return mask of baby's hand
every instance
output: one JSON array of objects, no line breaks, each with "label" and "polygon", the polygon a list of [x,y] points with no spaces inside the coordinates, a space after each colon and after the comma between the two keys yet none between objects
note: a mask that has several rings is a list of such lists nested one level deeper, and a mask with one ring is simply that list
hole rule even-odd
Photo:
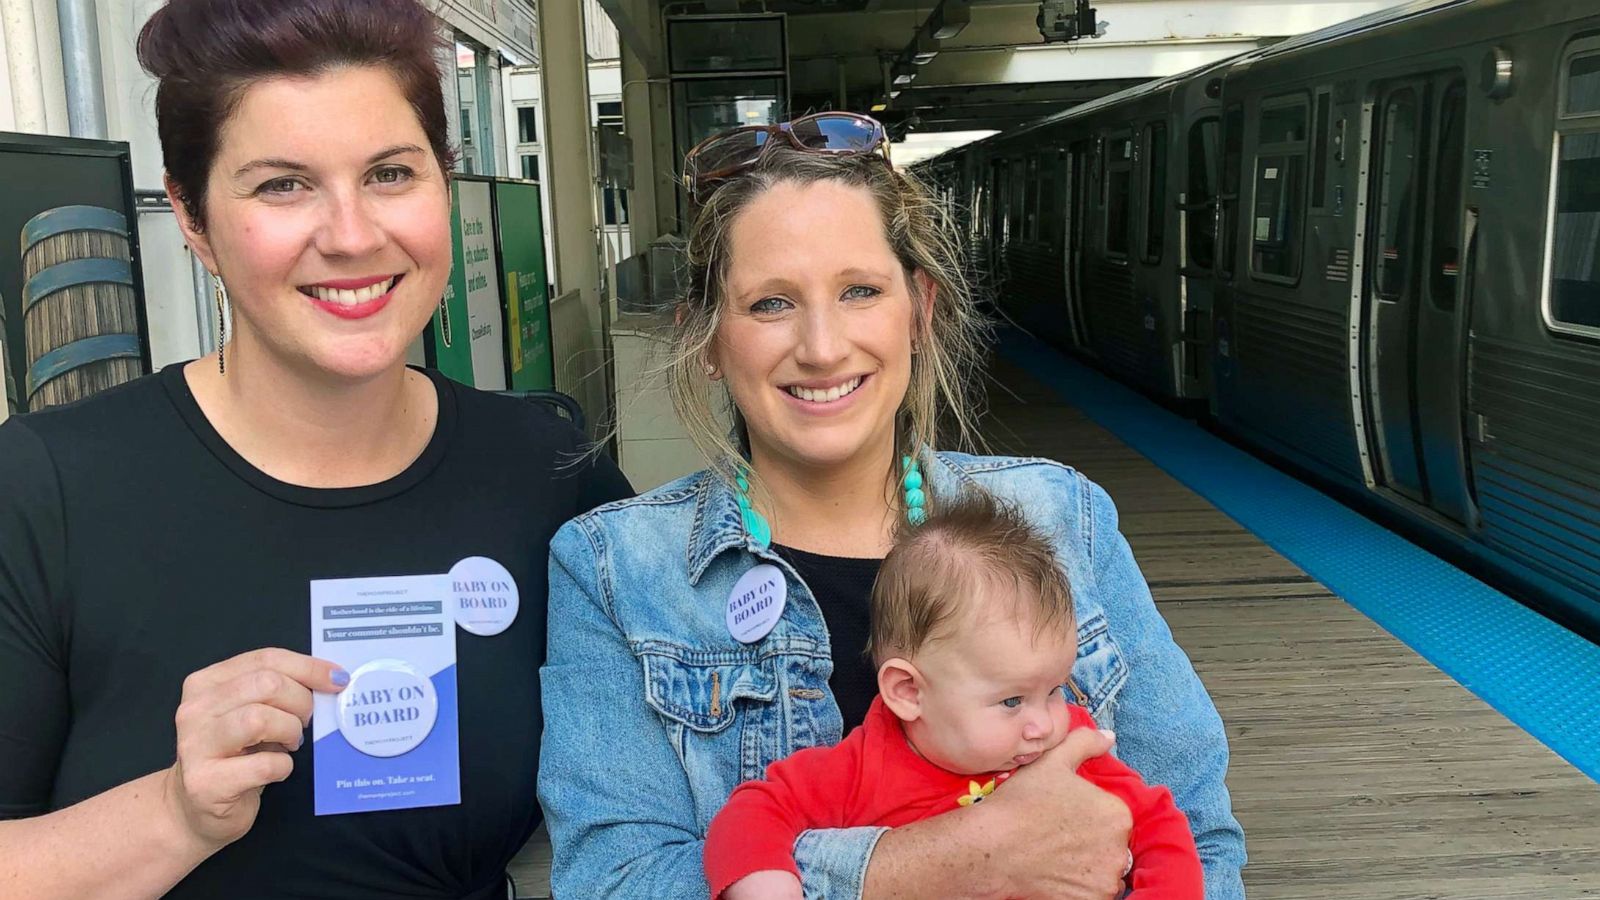
[{"label": "baby's hand", "polygon": [[779,870],[763,870],[751,874],[737,881],[722,893],[723,900],[803,900],[803,892],[801,882],[790,872]]}]

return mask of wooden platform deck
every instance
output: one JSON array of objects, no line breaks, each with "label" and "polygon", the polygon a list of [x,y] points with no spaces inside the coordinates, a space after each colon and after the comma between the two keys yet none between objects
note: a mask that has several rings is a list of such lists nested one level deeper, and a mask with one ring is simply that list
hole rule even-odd
[{"label": "wooden platform deck", "polygon": [[[1248,845],[1247,891],[1252,900],[1559,900],[1600,897],[1600,787],[1339,599],[1223,514],[1024,374],[997,361],[985,429],[993,452],[1051,457],[1070,463],[1106,488],[1119,505],[1121,523],[1175,637],[1189,654],[1222,713],[1233,749],[1229,783]],[[548,897],[548,847],[535,839],[512,866],[521,897]]]}]

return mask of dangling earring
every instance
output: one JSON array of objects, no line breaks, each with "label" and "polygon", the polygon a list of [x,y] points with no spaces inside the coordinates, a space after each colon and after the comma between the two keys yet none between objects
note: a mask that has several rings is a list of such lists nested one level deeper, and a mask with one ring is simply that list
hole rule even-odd
[{"label": "dangling earring", "polygon": [[225,352],[224,348],[226,336],[226,309],[228,302],[226,289],[219,274],[214,274],[213,279],[213,290],[216,306],[218,333],[218,350],[219,374],[225,374]]}]

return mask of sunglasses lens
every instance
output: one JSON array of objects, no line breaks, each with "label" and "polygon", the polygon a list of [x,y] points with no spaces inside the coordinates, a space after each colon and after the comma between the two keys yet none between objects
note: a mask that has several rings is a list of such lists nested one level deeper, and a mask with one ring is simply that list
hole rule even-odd
[{"label": "sunglasses lens", "polygon": [[881,126],[872,121],[852,116],[822,114],[797,121],[789,128],[795,139],[808,149],[826,152],[866,152],[874,148],[882,139]]},{"label": "sunglasses lens", "polygon": [[688,175],[694,180],[719,177],[721,173],[747,164],[753,160],[767,138],[767,133],[758,131],[739,131],[727,133],[703,145],[698,152],[691,157]]}]

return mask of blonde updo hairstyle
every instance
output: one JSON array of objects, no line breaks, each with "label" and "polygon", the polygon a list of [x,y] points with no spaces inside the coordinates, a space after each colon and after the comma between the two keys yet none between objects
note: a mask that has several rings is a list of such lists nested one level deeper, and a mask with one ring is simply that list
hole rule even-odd
[{"label": "blonde updo hairstyle", "polygon": [[[867,190],[875,201],[885,227],[885,236],[903,269],[913,299],[914,345],[908,389],[896,415],[897,459],[902,455],[942,446],[941,434],[958,449],[975,449],[979,444],[974,421],[980,392],[973,379],[981,369],[987,326],[975,307],[965,272],[964,245],[955,229],[950,210],[914,176],[870,156],[843,157],[797,150],[781,144],[770,148],[756,165],[716,188],[693,221],[687,244],[688,285],[672,335],[668,379],[673,404],[690,437],[720,476],[731,479],[749,450],[745,425],[730,396],[723,392],[734,426],[731,434],[718,423],[708,403],[705,368],[724,314],[731,228],[738,215],[758,196],[780,183],[810,184],[829,180]],[[935,292],[930,314],[926,314],[917,272],[931,283]]]}]

